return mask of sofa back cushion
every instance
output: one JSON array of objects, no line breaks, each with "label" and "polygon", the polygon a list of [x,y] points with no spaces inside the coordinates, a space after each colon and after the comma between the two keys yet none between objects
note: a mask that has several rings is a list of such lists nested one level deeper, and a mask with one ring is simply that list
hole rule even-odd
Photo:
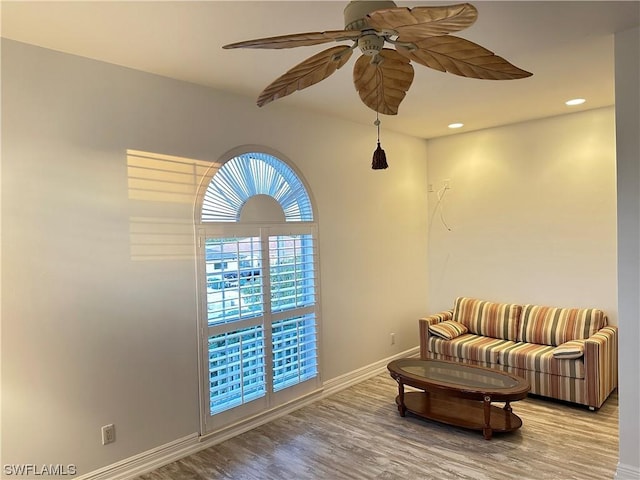
[{"label": "sofa back cushion", "polygon": [[453,315],[453,320],[466,326],[470,333],[495,338],[507,340],[516,341],[518,336],[520,315],[522,307],[520,305],[501,303],[495,303],[472,298],[460,297],[455,300]]},{"label": "sofa back cushion", "polygon": [[579,340],[588,338],[607,324],[607,318],[603,311],[596,309],[562,308],[544,306],[524,305],[522,312],[518,341],[554,346],[558,346],[572,340]]}]

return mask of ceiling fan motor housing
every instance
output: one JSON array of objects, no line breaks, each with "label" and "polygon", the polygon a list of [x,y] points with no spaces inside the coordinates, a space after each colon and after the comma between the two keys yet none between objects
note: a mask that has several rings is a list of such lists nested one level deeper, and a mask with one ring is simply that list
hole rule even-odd
[{"label": "ceiling fan motor housing", "polygon": [[365,30],[368,26],[364,20],[365,15],[377,10],[392,8],[396,8],[398,6],[392,1],[386,1],[356,0],[349,3],[344,10],[345,30]]}]

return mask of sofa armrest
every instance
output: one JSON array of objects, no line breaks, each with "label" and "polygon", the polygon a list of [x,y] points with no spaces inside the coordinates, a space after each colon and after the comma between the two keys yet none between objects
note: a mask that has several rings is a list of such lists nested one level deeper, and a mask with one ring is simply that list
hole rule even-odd
[{"label": "sofa armrest", "polygon": [[438,323],[449,320],[452,320],[453,316],[453,309],[445,311],[421,318],[419,320],[420,349],[420,359],[427,359],[427,349],[429,334],[429,326]]},{"label": "sofa armrest", "polygon": [[618,385],[618,328],[615,326],[605,326],[586,340],[584,344],[584,358],[587,402],[589,407],[598,408],[602,405],[609,395]]}]

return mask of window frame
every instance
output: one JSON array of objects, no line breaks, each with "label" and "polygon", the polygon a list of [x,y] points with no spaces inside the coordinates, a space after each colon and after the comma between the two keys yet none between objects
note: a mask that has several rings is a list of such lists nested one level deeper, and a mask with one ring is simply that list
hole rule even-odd
[{"label": "window frame", "polygon": [[[226,162],[222,162],[213,166],[201,183],[195,211],[195,219],[197,242],[196,262],[198,295],[198,327],[201,429],[201,434],[205,435],[230,426],[243,420],[254,417],[307,395],[322,391],[321,351],[320,272],[318,226],[316,221],[315,206],[311,193],[299,172],[281,154],[262,147],[246,148],[229,152],[226,156],[227,161],[248,153],[257,152],[273,156],[296,175],[298,180],[302,185],[309,201],[313,217],[312,221],[258,222],[240,222],[240,211],[236,222],[223,221],[215,222],[203,221],[201,215],[205,194],[215,175]],[[259,236],[266,239],[266,251],[263,244],[262,258],[269,255],[269,238],[278,235],[309,235],[312,240],[314,252],[313,261],[315,303],[303,311],[313,313],[315,321],[315,355],[317,376],[278,390],[273,389],[272,327],[275,323],[292,316],[290,311],[278,312],[265,311],[263,315],[229,324],[229,331],[262,322],[265,349],[266,381],[266,395],[234,408],[211,415],[210,406],[210,388],[208,350],[209,339],[213,331],[223,331],[225,328],[210,328],[207,316],[207,275],[205,261],[205,246],[207,237],[234,238]],[[264,304],[271,303],[265,298],[270,296],[270,273],[263,285]]]}]

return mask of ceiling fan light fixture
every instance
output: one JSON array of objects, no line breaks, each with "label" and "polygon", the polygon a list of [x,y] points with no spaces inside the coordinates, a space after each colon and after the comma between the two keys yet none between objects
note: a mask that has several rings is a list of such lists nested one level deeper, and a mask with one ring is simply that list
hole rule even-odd
[{"label": "ceiling fan light fixture", "polygon": [[384,45],[385,39],[375,34],[361,36],[358,40],[358,46],[362,53],[367,56],[374,56],[378,54],[382,49]]}]

